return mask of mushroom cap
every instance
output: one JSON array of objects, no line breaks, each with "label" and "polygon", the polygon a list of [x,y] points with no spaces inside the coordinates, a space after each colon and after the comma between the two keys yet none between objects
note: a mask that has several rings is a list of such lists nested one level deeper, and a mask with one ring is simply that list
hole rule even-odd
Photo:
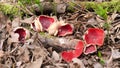
[{"label": "mushroom cap", "polygon": [[26,29],[22,27],[18,27],[13,30],[15,32],[13,33],[18,33],[19,37],[18,40],[22,42],[26,41],[24,40],[30,37],[30,32]]},{"label": "mushroom cap", "polygon": [[34,30],[37,31],[44,31],[45,29],[45,31],[49,28],[51,24],[55,22],[55,18],[49,16],[43,15],[39,15],[41,16],[37,17],[31,25]]},{"label": "mushroom cap", "polygon": [[51,24],[55,22],[54,18],[48,16],[42,15],[39,16],[39,21],[41,24],[43,28],[43,30],[47,30]]},{"label": "mushroom cap", "polygon": [[72,34],[73,32],[73,25],[66,23],[66,24],[59,27],[58,30],[58,36],[65,36],[69,34]]},{"label": "mushroom cap", "polygon": [[77,58],[78,57],[82,54],[84,46],[84,43],[81,41],[79,41],[75,47],[75,50],[63,51],[61,54],[61,55],[64,61],[65,60],[67,62],[71,62],[73,58]]},{"label": "mushroom cap", "polygon": [[97,50],[96,45],[94,45],[88,44],[84,49],[84,54],[87,54],[85,55],[96,52]]},{"label": "mushroom cap", "polygon": [[89,28],[84,36],[85,42],[88,44],[96,45],[101,46],[103,45],[105,34],[103,29],[95,28]]}]

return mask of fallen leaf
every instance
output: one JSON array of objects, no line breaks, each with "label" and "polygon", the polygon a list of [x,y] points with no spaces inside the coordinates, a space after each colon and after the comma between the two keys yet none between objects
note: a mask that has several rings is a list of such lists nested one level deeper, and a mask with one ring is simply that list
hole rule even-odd
[{"label": "fallen leaf", "polygon": [[35,18],[36,17],[32,16],[29,18],[25,18],[24,20],[20,20],[21,23],[24,23],[31,24]]},{"label": "fallen leaf", "polygon": [[97,68],[105,68],[99,63],[96,63],[92,65],[94,66],[92,67]]},{"label": "fallen leaf", "polygon": [[66,10],[67,5],[64,3],[60,3],[62,4],[58,4],[57,7],[57,12],[60,13],[64,13]]},{"label": "fallen leaf", "polygon": [[0,58],[4,56],[4,53],[1,49],[0,52]]},{"label": "fallen leaf", "polygon": [[33,62],[28,64],[27,65],[25,68],[41,68],[41,66],[43,62],[43,58],[41,56],[39,59],[35,59],[37,60]]},{"label": "fallen leaf", "polygon": [[76,58],[73,58],[72,61],[74,61],[70,64],[70,68],[85,68],[84,64],[83,63],[80,59]]},{"label": "fallen leaf", "polygon": [[12,22],[12,28],[15,28],[20,26],[20,18],[15,18]]},{"label": "fallen leaf", "polygon": [[112,48],[112,55],[113,59],[119,59],[120,57],[120,53],[119,49],[115,49],[113,50]]},{"label": "fallen leaf", "polygon": [[53,51],[52,56],[53,60],[56,61],[60,60],[60,58],[59,54],[55,51]]}]

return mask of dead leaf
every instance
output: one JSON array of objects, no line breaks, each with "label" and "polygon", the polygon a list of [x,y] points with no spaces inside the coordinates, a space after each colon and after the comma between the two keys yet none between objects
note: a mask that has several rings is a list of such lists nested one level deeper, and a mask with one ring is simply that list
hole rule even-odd
[{"label": "dead leaf", "polygon": [[4,40],[3,38],[1,41],[0,39],[0,51],[2,49]]},{"label": "dead leaf", "polygon": [[61,0],[53,0],[54,3],[61,3]]},{"label": "dead leaf", "polygon": [[113,60],[118,59],[120,58],[120,54],[119,49],[115,49],[115,48],[109,46],[109,47],[111,50],[111,54],[110,58],[106,61],[106,64],[108,68],[112,66],[113,64]]},{"label": "dead leaf", "polygon": [[64,13],[66,10],[67,5],[63,3],[62,4],[58,4],[57,7],[57,12],[60,13]]},{"label": "dead leaf", "polygon": [[73,63],[70,64],[70,68],[85,68],[84,64],[83,63],[80,59],[76,58],[74,58],[72,59]]},{"label": "dead leaf", "polygon": [[25,49],[25,50],[23,54],[22,56],[21,54],[21,60],[24,62],[28,62],[30,57],[29,54],[30,54],[28,50],[29,49]]},{"label": "dead leaf", "polygon": [[112,55],[113,59],[119,59],[120,58],[120,54],[119,49],[115,49],[113,50],[112,48]]},{"label": "dead leaf", "polygon": [[12,22],[12,26],[13,28],[21,26],[20,25],[20,18],[15,18]]},{"label": "dead leaf", "polygon": [[1,64],[0,62],[0,68],[10,68],[5,65],[6,64]]},{"label": "dead leaf", "polygon": [[25,18],[24,20],[20,20],[21,23],[24,23],[31,24],[35,18],[36,17],[32,16],[29,18]]},{"label": "dead leaf", "polygon": [[103,68],[103,67],[100,63],[96,63],[92,65],[94,66],[92,67],[97,68]]},{"label": "dead leaf", "polygon": [[22,62],[23,61],[18,61],[16,64],[17,67],[19,68],[21,66]]},{"label": "dead leaf", "polygon": [[0,52],[0,58],[4,56],[4,53],[1,49]]},{"label": "dead leaf", "polygon": [[53,60],[56,61],[60,60],[60,58],[59,54],[55,51],[53,51],[52,56]]},{"label": "dead leaf", "polygon": [[35,59],[37,60],[33,62],[28,64],[27,65],[25,68],[41,68],[41,66],[43,62],[43,57],[38,58],[40,59]]},{"label": "dead leaf", "polygon": [[18,37],[19,39],[19,34],[11,32],[10,36],[11,35],[10,39],[9,37],[7,43],[10,44],[13,42],[19,42]]}]

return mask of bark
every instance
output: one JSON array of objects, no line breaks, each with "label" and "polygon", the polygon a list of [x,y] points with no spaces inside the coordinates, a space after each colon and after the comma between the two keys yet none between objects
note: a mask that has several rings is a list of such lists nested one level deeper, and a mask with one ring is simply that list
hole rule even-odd
[{"label": "bark", "polygon": [[36,41],[40,44],[44,44],[42,45],[46,48],[53,47],[53,49],[59,52],[66,50],[73,50],[75,46],[79,40],[80,39],[68,39],[64,37],[59,38],[61,37],[55,37],[47,35],[41,35],[37,33],[36,34],[34,38],[35,40]]}]

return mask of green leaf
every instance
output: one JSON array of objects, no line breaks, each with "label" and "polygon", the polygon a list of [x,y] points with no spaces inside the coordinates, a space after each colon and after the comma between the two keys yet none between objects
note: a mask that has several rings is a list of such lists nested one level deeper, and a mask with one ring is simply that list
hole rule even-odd
[{"label": "green leaf", "polygon": [[102,57],[102,55],[100,51],[98,51],[98,57]]},{"label": "green leaf", "polygon": [[98,51],[98,57],[100,58],[100,62],[101,64],[105,64],[105,62],[102,58],[102,55],[100,51]]},{"label": "green leaf", "polygon": [[105,64],[105,61],[101,58],[100,57],[100,62],[101,64]]}]

